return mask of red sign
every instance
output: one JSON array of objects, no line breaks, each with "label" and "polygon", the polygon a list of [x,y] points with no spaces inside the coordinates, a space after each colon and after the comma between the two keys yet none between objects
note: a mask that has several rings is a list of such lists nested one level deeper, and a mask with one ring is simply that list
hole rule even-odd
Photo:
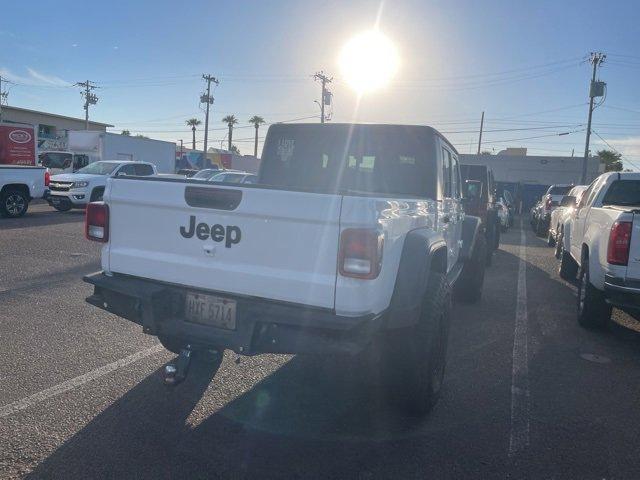
[{"label": "red sign", "polygon": [[36,156],[35,153],[35,135],[34,128],[30,126],[15,125],[7,124],[0,124],[0,164],[27,165],[35,165]]}]

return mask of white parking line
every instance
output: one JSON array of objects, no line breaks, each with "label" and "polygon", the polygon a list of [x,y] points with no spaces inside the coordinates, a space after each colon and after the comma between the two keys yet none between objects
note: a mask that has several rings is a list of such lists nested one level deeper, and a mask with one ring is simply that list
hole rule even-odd
[{"label": "white parking line", "polygon": [[523,223],[521,218],[520,227],[521,236],[520,240],[516,311],[514,332],[511,397],[511,421],[509,451],[509,456],[513,456],[523,451],[529,445],[529,388],[528,375],[527,324],[528,320],[527,313],[526,261],[526,237]]},{"label": "white parking line", "polygon": [[84,374],[49,388],[7,405],[0,407],[0,418],[4,418],[62,393],[72,390],[137,361],[164,350],[161,345],[157,345],[128,356]]}]

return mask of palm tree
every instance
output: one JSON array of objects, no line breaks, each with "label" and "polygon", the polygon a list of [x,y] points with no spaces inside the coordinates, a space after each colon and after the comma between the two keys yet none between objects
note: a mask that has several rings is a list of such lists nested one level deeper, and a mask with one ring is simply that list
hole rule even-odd
[{"label": "palm tree", "polygon": [[231,150],[232,142],[233,126],[238,123],[238,122],[237,118],[233,115],[227,115],[221,120],[226,123],[227,123],[229,129],[228,138],[228,150]]},{"label": "palm tree", "polygon": [[255,129],[254,155],[256,158],[257,156],[258,142],[258,134],[259,126],[265,123],[265,120],[260,116],[254,115],[254,116],[250,118],[248,122],[254,125]]},{"label": "palm tree", "polygon": [[192,149],[195,150],[196,148],[196,141],[195,137],[196,127],[197,126],[201,124],[201,121],[196,118],[192,118],[186,121],[186,125],[192,127]]}]

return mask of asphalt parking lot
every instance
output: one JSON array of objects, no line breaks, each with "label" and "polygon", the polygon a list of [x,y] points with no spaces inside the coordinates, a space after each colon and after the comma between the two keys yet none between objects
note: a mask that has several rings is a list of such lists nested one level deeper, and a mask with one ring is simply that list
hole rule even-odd
[{"label": "asphalt parking lot", "polygon": [[640,340],[635,320],[619,311],[607,332],[580,329],[575,321],[575,286],[559,279],[552,250],[528,229],[514,228],[502,236],[503,243],[486,275],[484,296],[479,306],[455,306],[443,398],[429,417],[421,421],[403,417],[380,401],[374,385],[364,384],[343,359],[268,355],[241,359],[228,352],[217,374],[207,364],[195,364],[186,383],[171,389],[162,384],[162,368],[175,357],[132,324],[87,305],[83,300],[91,291],[80,277],[99,268],[99,245],[83,240],[83,212],[57,213],[45,205],[34,205],[25,218],[0,222],[0,478],[447,478],[640,478],[640,407]]}]

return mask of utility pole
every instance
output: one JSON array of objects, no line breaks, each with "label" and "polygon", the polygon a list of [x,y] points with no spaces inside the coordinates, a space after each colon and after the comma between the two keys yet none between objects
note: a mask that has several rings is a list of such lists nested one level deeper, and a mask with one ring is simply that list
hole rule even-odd
[{"label": "utility pole", "polygon": [[[2,89],[2,85],[3,79],[1,75],[0,78],[0,122],[2,122],[2,109],[3,101],[6,103],[8,96],[8,92],[4,92]],[[6,80],[5,79],[5,83],[11,83]]]},{"label": "utility pole", "polygon": [[85,89],[81,93],[81,94],[85,100],[84,108],[85,110],[85,130],[89,130],[89,106],[97,104],[98,98],[95,94],[90,92],[98,87],[92,82],[88,80],[84,82],[79,82],[74,85]]},{"label": "utility pole", "polygon": [[483,130],[484,116],[484,111],[483,111],[481,116],[481,120],[479,136],[477,153],[479,156],[481,152],[481,146]]},{"label": "utility pole", "polygon": [[208,127],[210,106],[214,100],[210,93],[211,85],[212,82],[218,85],[219,81],[211,75],[207,74],[203,74],[202,77],[207,83],[207,89],[206,94],[201,95],[200,100],[201,103],[206,103],[205,125],[204,136],[204,159],[207,155],[208,141]]},{"label": "utility pole", "polygon": [[184,152],[183,147],[183,139],[181,139],[179,140],[180,144],[180,158],[182,158]]},{"label": "utility pole", "polygon": [[313,76],[314,80],[322,82],[321,83],[322,90],[321,94],[321,98],[319,103],[321,110],[321,123],[324,124],[326,119],[325,114],[325,105],[329,105],[331,102],[331,93],[326,89],[326,85],[332,82],[332,77],[330,78],[325,75],[323,71],[318,71]]},{"label": "utility pole", "polygon": [[587,184],[587,168],[589,153],[589,147],[591,131],[592,117],[594,106],[594,98],[604,96],[604,82],[596,82],[596,78],[597,68],[606,60],[606,55],[600,52],[591,52],[589,60],[593,67],[589,93],[590,100],[589,105],[588,121],[586,135],[585,149],[582,167],[581,184]]}]

